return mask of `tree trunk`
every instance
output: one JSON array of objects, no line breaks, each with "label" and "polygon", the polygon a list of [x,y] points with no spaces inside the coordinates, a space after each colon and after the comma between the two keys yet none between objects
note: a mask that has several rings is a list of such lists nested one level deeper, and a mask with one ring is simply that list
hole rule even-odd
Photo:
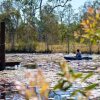
[{"label": "tree trunk", "polygon": [[49,49],[48,37],[46,33],[45,40],[46,46],[46,50],[48,53]]},{"label": "tree trunk", "polygon": [[13,31],[12,30],[11,37],[11,50],[14,50],[15,48],[15,39],[14,41],[15,36]]},{"label": "tree trunk", "polygon": [[89,53],[92,54],[92,43],[93,42],[89,41]]},{"label": "tree trunk", "polygon": [[1,26],[0,39],[0,71],[4,70],[5,68],[5,22],[1,22]]},{"label": "tree trunk", "polygon": [[70,51],[70,45],[69,36],[67,34],[67,51],[68,55]]},{"label": "tree trunk", "polygon": [[100,43],[98,43],[98,54],[100,54]]},{"label": "tree trunk", "polygon": [[77,52],[76,51],[75,40],[74,38],[73,43],[73,53]]}]

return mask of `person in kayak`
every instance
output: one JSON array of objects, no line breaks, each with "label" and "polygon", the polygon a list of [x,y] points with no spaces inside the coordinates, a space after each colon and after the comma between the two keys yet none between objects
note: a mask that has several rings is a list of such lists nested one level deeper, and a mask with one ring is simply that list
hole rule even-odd
[{"label": "person in kayak", "polygon": [[82,59],[82,55],[79,49],[77,49],[76,55],[76,59],[81,60]]}]

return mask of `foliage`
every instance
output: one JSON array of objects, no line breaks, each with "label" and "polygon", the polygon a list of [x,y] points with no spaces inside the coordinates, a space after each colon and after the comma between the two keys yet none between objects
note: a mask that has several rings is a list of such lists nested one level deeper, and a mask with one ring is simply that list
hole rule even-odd
[{"label": "foliage", "polygon": [[[70,0],[46,0],[48,1],[42,0],[4,0],[1,2],[0,9],[0,21],[5,21],[6,25],[6,49],[10,51],[14,51],[13,50],[17,51],[35,52],[37,47],[39,43],[43,42],[44,43],[46,48],[42,49],[45,51],[49,49],[52,51],[54,51],[53,49],[53,45],[59,45],[59,44],[63,45],[63,43],[66,44],[66,51],[69,52],[72,50],[72,45],[73,47],[75,46],[75,42],[83,42],[86,44],[90,41],[98,46],[98,51],[99,49],[100,31],[99,26],[100,28],[99,20],[100,22],[99,5],[99,1],[97,0],[94,2],[91,1],[89,7],[89,9],[85,4],[83,8],[80,9],[85,9],[86,12],[81,11],[76,13],[73,8],[74,7],[70,4]],[[57,53],[59,51],[58,49]],[[85,39],[82,38],[84,37]]]},{"label": "foliage", "polygon": [[81,25],[83,26],[83,30],[84,30],[86,34],[83,34],[83,37],[90,40],[90,41],[95,43],[99,41],[100,39],[100,28],[99,30],[100,24],[99,25],[100,21],[100,10],[99,12],[100,8],[96,9],[96,11],[93,7],[89,7],[87,11],[86,17],[82,20]]},{"label": "foliage", "polygon": [[[57,22],[57,19],[56,16],[54,15],[54,13],[49,13],[49,10],[51,10],[49,9],[50,7],[48,5],[44,7],[44,9],[42,10],[42,22],[43,24],[42,24],[42,28],[43,28],[43,34],[44,34],[45,41],[47,39],[47,43],[49,43],[51,44],[55,42],[56,43],[56,42],[59,42],[57,41],[58,39],[57,39],[57,34],[58,34],[58,22]],[[53,38],[55,38],[53,39]],[[55,39],[55,40],[54,39]],[[51,42],[51,43],[50,42]]]},{"label": "foliage", "polygon": [[45,100],[47,99],[48,95],[49,84],[50,83],[46,82],[46,80],[41,70],[39,69],[38,69],[36,74],[35,75],[34,77],[33,74],[29,71],[28,70],[25,74],[25,78],[29,81],[26,83],[22,83],[18,81],[15,81],[15,84],[16,88],[22,96],[24,96],[26,100],[31,100],[29,99],[35,100],[33,99],[37,98],[37,100],[41,97],[41,98],[44,97],[45,97]]},{"label": "foliage", "polygon": [[[70,67],[69,66],[66,62],[62,62],[64,63],[61,63],[61,72],[59,74],[61,78],[60,79],[57,84],[54,88],[55,90],[60,89],[58,90],[66,91],[70,89],[76,81],[77,85],[78,85],[80,84],[81,86],[82,82],[84,82],[88,79],[94,74],[92,73],[88,73],[90,74],[84,75],[84,74],[80,72],[76,72]],[[77,89],[73,91],[71,96],[77,95],[77,93],[79,93],[86,97],[89,97],[90,93],[91,95],[90,91],[95,88],[98,84],[94,83],[93,83],[89,85],[81,88],[81,90],[77,88]],[[79,84],[77,82],[78,79],[80,82]]]},{"label": "foliage", "polygon": [[[47,100],[49,92],[49,84],[46,80],[43,74],[42,70],[38,69],[35,75],[34,75],[29,71],[28,70],[25,74],[25,78],[27,79],[27,83],[22,83],[18,81],[15,81],[15,85],[17,90],[18,90],[20,94],[24,96],[27,99],[25,100],[30,100],[30,98],[34,98],[35,97],[39,99],[40,97],[42,97],[40,98],[45,97],[45,100]],[[75,72],[66,62],[62,62],[61,65],[61,72],[59,73],[58,74],[60,78],[57,84],[57,85],[54,86],[54,90],[58,90],[58,89],[63,91],[67,91],[68,90],[72,87],[72,89],[75,82],[78,86],[80,85],[92,76],[93,76],[93,73],[90,73],[86,75],[82,74],[84,73],[79,72]],[[84,87],[81,87],[81,91],[80,88],[78,88],[72,91],[71,95],[69,96],[74,96],[78,94],[76,93],[79,93],[86,97],[87,99],[91,94],[91,90],[92,90],[99,84],[93,83],[89,85]],[[77,81],[78,79],[79,81],[79,82]]]}]

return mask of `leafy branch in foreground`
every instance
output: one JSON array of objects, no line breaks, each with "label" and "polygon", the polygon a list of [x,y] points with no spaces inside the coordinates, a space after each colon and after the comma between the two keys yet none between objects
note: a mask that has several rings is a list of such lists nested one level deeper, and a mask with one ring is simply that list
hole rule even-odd
[{"label": "leafy branch in foreground", "polygon": [[38,69],[36,75],[35,73],[35,77],[32,73],[32,72],[27,71],[25,74],[25,78],[27,79],[27,83],[22,83],[18,81],[15,81],[15,85],[17,90],[18,90],[19,94],[21,94],[25,99],[26,100],[42,100],[42,97],[46,99],[44,100],[47,100],[48,96],[49,83],[47,82],[46,81],[46,80],[43,73],[42,74],[42,70]]},{"label": "leafy branch in foreground", "polygon": [[[83,98],[84,97],[88,98],[91,94],[91,90],[95,88],[98,84],[94,83],[91,84],[87,86],[83,87],[82,86],[81,84],[91,77],[92,75],[93,77],[93,73],[89,73],[86,75],[84,75],[84,74],[80,72],[76,72],[65,62],[64,62],[60,64],[61,66],[61,72],[57,74],[61,77],[57,84],[56,86],[55,84],[54,90],[57,90],[68,91],[71,87],[72,89],[75,82],[77,86],[78,87],[80,88],[75,89],[74,91],[74,88],[70,96],[75,96],[79,93],[82,97]],[[81,85],[81,89],[79,86],[79,85]]]}]

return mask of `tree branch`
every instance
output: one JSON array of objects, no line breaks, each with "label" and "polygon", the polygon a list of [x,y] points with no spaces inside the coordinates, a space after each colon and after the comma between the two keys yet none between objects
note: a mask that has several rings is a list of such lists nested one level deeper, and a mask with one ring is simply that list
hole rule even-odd
[{"label": "tree branch", "polygon": [[64,7],[68,1],[72,1],[70,0],[66,0],[64,4],[62,5],[60,4],[55,6],[51,9],[50,13],[57,7]]}]

